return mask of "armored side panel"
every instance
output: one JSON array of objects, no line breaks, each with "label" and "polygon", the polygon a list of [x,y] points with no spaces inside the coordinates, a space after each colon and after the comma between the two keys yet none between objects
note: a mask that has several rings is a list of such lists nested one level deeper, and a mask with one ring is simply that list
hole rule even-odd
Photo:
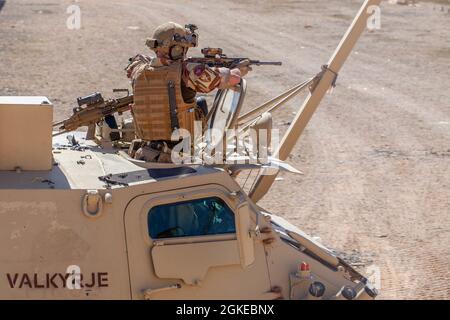
[{"label": "armored side panel", "polygon": [[[28,189],[16,190],[0,188],[0,241],[1,245],[0,256],[0,299],[129,299],[128,275],[123,227],[123,211],[126,204],[122,196],[110,191],[113,204],[104,204],[100,215],[92,218],[85,215],[82,209],[82,199],[87,195],[87,190],[47,189]],[[99,190],[100,197],[104,199],[106,191]],[[43,187],[47,184],[36,182]]]},{"label": "armored side panel", "polygon": [[[137,78],[134,85],[134,105],[132,109],[138,136],[145,140],[170,140],[174,126],[188,130],[192,135],[195,116],[193,108],[193,104],[188,104],[184,102],[181,92],[181,64],[177,63],[172,65],[144,70]],[[176,103],[176,115],[171,115],[171,99],[172,103]],[[173,97],[171,98],[169,92],[169,83],[171,82],[173,86]]]},{"label": "armored side panel", "polygon": [[47,97],[0,97],[0,170],[12,170],[19,168],[22,170],[50,170],[52,166],[52,143],[51,139],[52,127],[53,108]]}]

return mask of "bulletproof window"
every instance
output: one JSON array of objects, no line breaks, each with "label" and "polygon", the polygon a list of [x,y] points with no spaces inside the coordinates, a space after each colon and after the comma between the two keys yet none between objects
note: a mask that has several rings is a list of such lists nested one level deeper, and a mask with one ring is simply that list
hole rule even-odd
[{"label": "bulletproof window", "polygon": [[199,199],[156,206],[150,209],[148,215],[148,228],[151,239],[195,236],[236,233],[234,212],[226,205],[224,201],[216,197]]}]

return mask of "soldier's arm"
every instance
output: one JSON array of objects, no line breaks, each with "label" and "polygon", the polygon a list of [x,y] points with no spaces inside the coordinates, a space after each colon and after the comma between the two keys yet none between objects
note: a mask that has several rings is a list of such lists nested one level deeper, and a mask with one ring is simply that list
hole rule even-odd
[{"label": "soldier's arm", "polygon": [[223,89],[232,87],[239,83],[243,74],[242,70],[247,71],[248,67],[236,68],[231,69],[223,67],[210,67],[207,65],[199,63],[186,63],[184,67],[184,81],[189,87],[198,92],[207,93],[218,88]]},{"label": "soldier's arm", "polygon": [[223,89],[229,88],[234,86],[240,83],[242,77],[244,77],[248,72],[252,70],[250,66],[250,60],[246,59],[238,64],[235,68],[227,68],[225,67],[215,68],[219,73],[221,80],[218,88]]},{"label": "soldier's arm", "polygon": [[232,87],[240,83],[242,77],[244,77],[248,72],[252,70],[250,66],[250,60],[246,59],[240,62],[236,67],[231,69],[227,68],[218,68],[222,80],[220,86],[218,87],[222,89]]},{"label": "soldier's arm", "polygon": [[242,74],[238,68],[231,69],[222,67],[223,68],[217,68],[218,71],[220,75],[221,80],[219,85],[218,88],[223,89],[229,88],[234,86],[240,83]]}]

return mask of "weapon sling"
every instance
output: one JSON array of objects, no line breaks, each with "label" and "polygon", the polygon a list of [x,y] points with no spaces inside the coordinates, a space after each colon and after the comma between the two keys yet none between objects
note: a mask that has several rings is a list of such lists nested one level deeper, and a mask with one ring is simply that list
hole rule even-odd
[{"label": "weapon sling", "polygon": [[179,128],[179,125],[177,113],[177,108],[175,91],[175,87],[173,81],[169,81],[168,84],[168,92],[169,102],[170,114],[171,126],[172,130],[175,130]]}]

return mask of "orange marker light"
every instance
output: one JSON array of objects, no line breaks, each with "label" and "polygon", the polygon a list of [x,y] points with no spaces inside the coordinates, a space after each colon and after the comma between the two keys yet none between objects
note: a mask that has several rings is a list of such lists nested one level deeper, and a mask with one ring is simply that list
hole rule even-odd
[{"label": "orange marker light", "polygon": [[310,265],[307,263],[306,262],[302,262],[300,265],[300,271],[310,271]]}]

